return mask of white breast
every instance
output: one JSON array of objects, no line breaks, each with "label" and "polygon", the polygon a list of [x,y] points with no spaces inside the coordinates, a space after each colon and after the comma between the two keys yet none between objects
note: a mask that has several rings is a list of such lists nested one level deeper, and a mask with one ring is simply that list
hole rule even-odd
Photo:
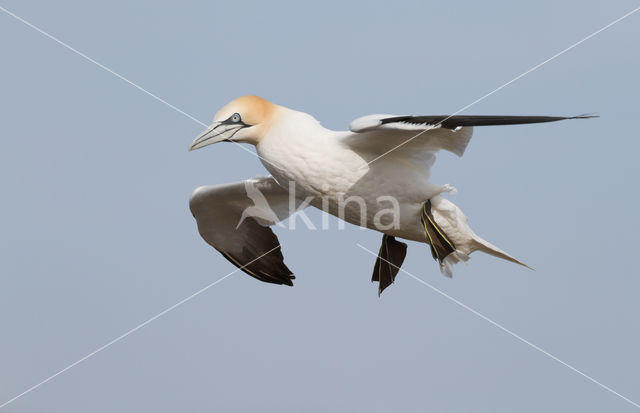
[{"label": "white breast", "polygon": [[[384,232],[410,239],[422,240],[424,233],[420,225],[420,211],[422,203],[437,192],[437,186],[430,184],[427,176],[390,156],[367,166],[367,157],[345,146],[341,141],[341,137],[350,132],[336,132],[324,128],[308,114],[292,111],[285,120],[277,123],[257,146],[258,153],[267,169],[282,186],[288,189],[293,181],[298,198],[314,197],[313,205],[319,208],[328,207],[328,212],[350,223],[375,229],[374,218],[379,211],[392,207],[391,201],[380,197],[392,197],[397,200],[400,208],[400,229]],[[389,216],[383,215],[382,224]]]},{"label": "white breast", "polygon": [[355,153],[342,145],[337,138],[343,132],[336,132],[324,128],[314,119],[309,115],[299,112],[292,111],[273,127],[257,146],[257,150],[265,166],[278,181],[282,185],[289,187],[289,181],[294,181],[299,189],[304,190],[303,196],[328,196],[333,197],[345,192],[367,172],[365,161]]}]

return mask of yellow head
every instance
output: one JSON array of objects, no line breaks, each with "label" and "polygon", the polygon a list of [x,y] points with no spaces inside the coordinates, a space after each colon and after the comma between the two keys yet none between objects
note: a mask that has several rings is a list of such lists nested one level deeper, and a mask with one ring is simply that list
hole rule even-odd
[{"label": "yellow head", "polygon": [[213,123],[190,144],[189,150],[195,150],[211,144],[223,141],[229,141],[249,143],[254,145],[258,144],[268,131],[276,117],[279,106],[257,96],[248,95],[235,99],[226,105],[216,113]]}]

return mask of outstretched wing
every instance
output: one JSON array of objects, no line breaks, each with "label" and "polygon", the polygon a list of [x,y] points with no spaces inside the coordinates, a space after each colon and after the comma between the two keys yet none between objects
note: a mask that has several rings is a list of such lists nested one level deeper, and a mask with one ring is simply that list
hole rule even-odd
[{"label": "outstretched wing", "polygon": [[199,187],[192,194],[190,200],[190,209],[196,220],[199,232],[205,241],[221,253],[226,259],[246,273],[264,282],[279,284],[293,285],[292,280],[296,278],[285,264],[278,239],[269,226],[287,217],[295,211],[289,211],[289,198],[288,191],[278,185],[272,177],[262,177],[231,184]]},{"label": "outstretched wing", "polygon": [[472,135],[472,126],[486,126],[509,125],[551,122],[562,120],[590,118],[596,116],[584,115],[569,117],[537,116],[476,116],[462,115],[450,116],[444,115],[418,116],[370,115],[353,120],[350,125],[350,130],[354,133],[347,136],[344,140],[348,145],[360,150],[369,151],[373,154],[382,155],[389,151],[410,151],[414,153],[418,151],[433,153],[443,149],[462,157]]}]

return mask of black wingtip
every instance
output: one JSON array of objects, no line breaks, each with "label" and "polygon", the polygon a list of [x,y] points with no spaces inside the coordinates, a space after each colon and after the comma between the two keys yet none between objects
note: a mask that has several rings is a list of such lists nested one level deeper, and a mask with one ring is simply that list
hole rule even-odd
[{"label": "black wingtip", "polygon": [[582,114],[566,118],[567,119],[584,119],[599,118],[600,116],[594,113],[584,113],[586,114]]},{"label": "black wingtip", "polygon": [[291,274],[288,279],[284,279],[282,284],[285,285],[292,287],[294,286],[292,279],[293,280],[296,278],[295,275]]},{"label": "black wingtip", "polygon": [[527,116],[495,115],[443,115],[421,116],[403,116],[386,118],[381,120],[382,124],[399,122],[402,123],[439,126],[443,128],[455,130],[460,127],[491,126],[510,125],[531,124],[553,122],[570,119],[583,119],[599,117],[594,114],[584,114],[580,115],[567,117],[563,116]]}]

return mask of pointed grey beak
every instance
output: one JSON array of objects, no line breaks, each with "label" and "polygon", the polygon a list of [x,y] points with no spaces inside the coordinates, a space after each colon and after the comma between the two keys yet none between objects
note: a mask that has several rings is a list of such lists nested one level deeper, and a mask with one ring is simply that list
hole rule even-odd
[{"label": "pointed grey beak", "polygon": [[221,122],[213,122],[206,130],[201,133],[193,140],[189,146],[188,150],[191,151],[201,148],[205,146],[222,141],[226,139],[224,132],[227,130]]}]

